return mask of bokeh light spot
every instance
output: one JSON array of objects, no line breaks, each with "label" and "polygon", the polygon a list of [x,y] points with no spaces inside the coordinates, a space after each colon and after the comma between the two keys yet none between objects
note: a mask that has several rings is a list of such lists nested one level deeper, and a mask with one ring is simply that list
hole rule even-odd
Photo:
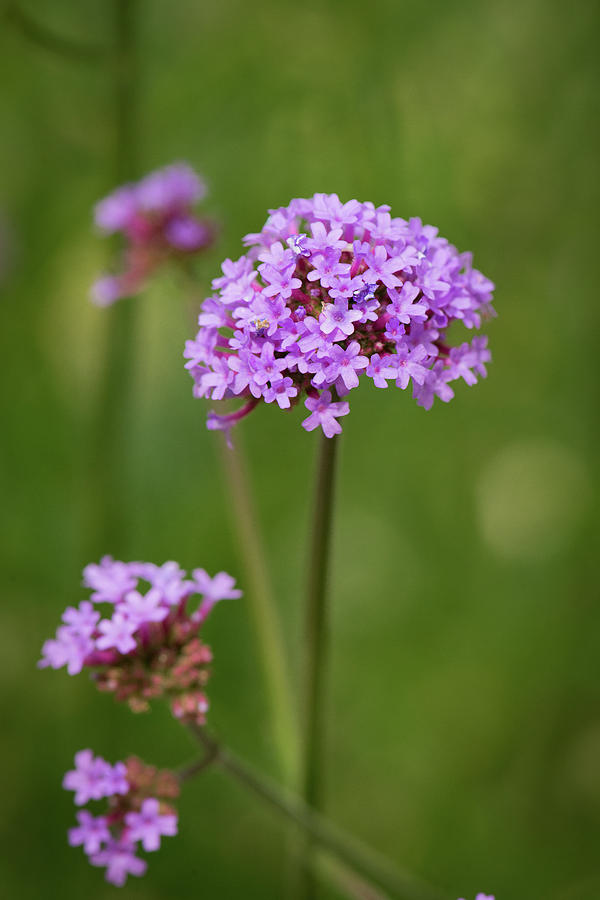
[{"label": "bokeh light spot", "polygon": [[519,559],[546,559],[567,543],[585,511],[590,488],[585,464],[573,449],[549,439],[531,439],[510,444],[493,457],[482,473],[478,487],[478,513],[483,536],[492,549],[501,557]]}]

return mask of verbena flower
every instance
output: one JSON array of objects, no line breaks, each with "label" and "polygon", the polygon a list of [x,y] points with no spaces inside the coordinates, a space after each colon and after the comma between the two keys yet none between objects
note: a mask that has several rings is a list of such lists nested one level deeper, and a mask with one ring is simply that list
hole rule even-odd
[{"label": "verbena flower", "polygon": [[208,428],[227,430],[262,400],[287,410],[302,399],[311,414],[302,422],[307,431],[319,426],[329,438],[341,430],[338,418],[350,412],[348,402],[340,402],[365,376],[381,389],[393,381],[403,390],[411,384],[417,403],[429,410],[436,396],[447,403],[454,395],[449,383],[461,378],[470,385],[486,375],[485,364],[491,359],[485,336],[451,348],[446,335],[451,324],[458,320],[468,329],[480,328],[481,320],[494,314],[491,304],[493,284],[473,267],[470,253],[460,253],[431,226],[423,225],[420,219],[391,218],[390,207],[352,200],[343,205],[337,195],[316,194],[312,199],[293,199],[288,207],[272,210],[261,232],[245,236],[249,251],[237,261],[227,260],[222,264],[223,275],[212,282],[214,294],[203,303],[197,337],[187,342],[184,355],[195,383],[194,396],[216,399],[243,397],[248,401],[237,412],[222,416],[209,412]]},{"label": "verbena flower", "polygon": [[[174,561],[160,566],[149,563],[125,563],[105,556],[99,564],[89,564],[84,571],[84,585],[92,591],[90,600],[83,600],[78,608],[67,607],[54,639],[44,642],[39,667],[66,668],[70,675],[78,674],[83,668],[90,668],[99,690],[114,692],[118,700],[126,701],[134,711],[145,711],[153,697],[167,696],[170,701],[173,714],[183,721],[204,725],[209,704],[204,690],[210,674],[208,667],[212,659],[211,649],[200,639],[200,630],[213,607],[219,600],[240,597],[233,578],[223,571],[212,578],[202,569],[195,569],[189,579]],[[92,763],[82,755],[81,760],[82,774],[69,776],[75,788],[75,778],[83,779],[79,802],[86,802],[105,781],[105,773],[92,771],[86,782],[84,772]]]},{"label": "verbena flower", "polygon": [[151,173],[138,182],[119,187],[95,206],[94,216],[97,227],[106,234],[119,233],[125,238],[124,264],[121,272],[100,277],[92,286],[92,299],[97,305],[106,306],[123,297],[131,296],[141,290],[149,274],[168,259],[184,259],[203,250],[213,242],[215,229],[210,221],[195,214],[194,207],[205,196],[206,190],[203,182],[190,166],[184,163],[177,163]]},{"label": "verbena flower", "polygon": [[87,809],[76,812],[77,826],[69,830],[68,837],[70,846],[82,846],[92,865],[106,867],[106,880],[121,887],[129,874],[141,877],[146,871],[147,863],[136,855],[139,842],[146,852],[159,850],[162,836],[177,835],[177,815],[170,802],[179,795],[178,778],[168,770],[160,771],[134,757],[113,766],[100,757],[94,757],[92,750],[83,750],[75,755],[75,769],[66,773],[62,784],[66,789],[76,791],[75,801],[78,805],[93,800],[108,799],[108,805],[102,815],[92,815]]}]

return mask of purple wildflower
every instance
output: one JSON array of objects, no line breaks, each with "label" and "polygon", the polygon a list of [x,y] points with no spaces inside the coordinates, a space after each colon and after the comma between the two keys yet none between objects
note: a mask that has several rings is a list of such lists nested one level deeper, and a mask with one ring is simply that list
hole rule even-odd
[{"label": "purple wildflower", "polygon": [[401,280],[393,273],[400,272],[402,267],[401,260],[395,257],[389,258],[386,248],[382,244],[378,244],[373,250],[366,260],[368,268],[365,274],[365,278],[376,283],[380,282],[385,285],[389,290],[401,284]]},{"label": "purple wildflower", "polygon": [[100,622],[98,627],[101,634],[96,641],[96,645],[99,650],[103,650],[114,648],[124,655],[136,648],[136,641],[133,636],[138,626],[138,622],[127,618],[125,614],[127,607],[123,606],[124,612],[118,611],[114,613],[111,619],[105,619]]},{"label": "purple wildflower", "polygon": [[346,300],[337,300],[332,304],[325,304],[320,319],[320,324],[321,332],[326,335],[330,335],[338,331],[346,337],[352,335],[355,329],[354,323],[361,318],[361,312],[354,309],[350,309]]},{"label": "purple wildflower", "polygon": [[387,311],[401,323],[408,325],[413,321],[421,322],[426,321],[428,309],[426,304],[419,302],[415,302],[418,297],[420,292],[418,287],[409,283],[405,283],[400,291],[390,291],[391,302]]},{"label": "purple wildflower", "polygon": [[306,408],[311,412],[310,416],[303,420],[302,425],[307,431],[311,431],[320,426],[327,437],[332,437],[336,434],[341,432],[341,426],[336,419],[349,413],[349,404],[346,402],[331,402],[331,391],[323,391],[319,397],[308,397],[305,402]]},{"label": "purple wildflower", "polygon": [[369,365],[369,361],[367,357],[360,355],[361,351],[360,346],[357,341],[353,341],[344,349],[338,345],[334,345],[331,354],[331,362],[324,373],[329,382],[335,382],[340,377],[348,391],[358,385],[358,379],[357,370],[364,369]]},{"label": "purple wildflower", "polygon": [[275,357],[273,347],[270,343],[265,343],[258,358],[255,363],[256,367],[254,378],[255,383],[260,386],[265,385],[268,381],[279,380],[281,376],[281,372],[286,368],[286,361]]},{"label": "purple wildflower", "polygon": [[297,388],[293,385],[292,377],[279,378],[281,379],[272,380],[271,387],[264,392],[264,396],[265,402],[269,403],[276,401],[281,409],[286,409],[290,407],[290,398],[294,398],[297,394]]},{"label": "purple wildflower", "polygon": [[92,865],[106,867],[106,881],[119,887],[125,884],[128,875],[139,876],[144,875],[147,869],[147,862],[135,856],[135,846],[126,840],[111,841],[106,848],[91,856],[90,861]]},{"label": "purple wildflower", "polygon": [[324,255],[333,250],[341,251],[345,246],[345,242],[341,240],[342,232],[342,228],[336,228],[328,230],[321,221],[316,221],[311,226],[312,238],[309,238],[306,242],[313,254],[320,255]]},{"label": "purple wildflower", "polygon": [[160,802],[155,798],[148,798],[143,801],[140,812],[130,812],[125,815],[125,821],[128,831],[128,836],[131,841],[141,841],[144,850],[150,852],[159,850],[161,835],[172,836],[177,835],[177,816],[173,814],[160,815]]},{"label": "purple wildflower", "polygon": [[96,800],[117,793],[113,790],[112,767],[100,757],[95,757],[90,749],[79,751],[75,756],[75,769],[66,773],[63,780],[63,788],[75,791],[75,804],[82,805],[92,799]]},{"label": "purple wildflower", "polygon": [[[446,331],[455,320],[468,328],[478,327],[482,317],[491,315],[492,283],[472,267],[471,254],[461,254],[432,227],[415,218],[408,220],[390,216],[390,208],[352,200],[343,204],[337,195],[316,194],[312,199],[295,199],[286,207],[273,210],[261,232],[247,235],[243,243],[251,249],[240,260],[223,262],[223,275],[212,282],[216,293],[204,302],[196,340],[186,343],[186,365],[195,381],[194,396],[239,397],[246,401],[239,413],[209,414],[208,427],[227,431],[261,401],[287,409],[306,397],[316,404],[315,389],[345,395],[356,387],[363,373],[382,388],[393,376],[403,390],[412,381],[416,401],[428,409],[435,395],[446,402],[454,395],[448,383],[460,378],[470,383],[484,376],[489,354],[484,337],[458,347],[449,346]],[[330,408],[331,401],[322,401],[323,421],[332,435],[341,428]],[[318,415],[308,417],[309,429],[320,420]]]},{"label": "purple wildflower", "polygon": [[72,846],[83,846],[84,852],[88,855],[97,853],[100,849],[103,843],[108,843],[111,838],[111,834],[107,826],[107,820],[105,816],[94,817],[86,810],[82,810],[76,815],[79,826],[69,830],[68,835],[69,844]]},{"label": "purple wildflower", "polygon": [[129,784],[127,778],[127,768],[123,762],[117,762],[112,766],[106,764],[105,778],[104,782],[105,796],[123,795],[128,793],[129,789]]},{"label": "purple wildflower", "polygon": [[75,804],[104,798],[108,800],[105,815],[93,816],[86,810],[77,811],[77,826],[68,830],[68,840],[71,847],[82,846],[92,865],[107,867],[106,877],[109,882],[121,887],[129,874],[144,875],[147,864],[136,856],[139,840],[146,851],[159,850],[161,835],[177,835],[177,815],[171,803],[179,795],[179,782],[177,776],[168,770],[159,770],[144,763],[136,757],[131,757],[125,762],[117,762],[114,766],[87,750],[76,754],[76,770],[65,775],[63,786],[76,791]]},{"label": "purple wildflower", "polygon": [[423,362],[427,357],[425,349],[419,345],[414,350],[409,350],[404,346],[398,348],[396,361],[397,371],[397,378],[396,383],[399,388],[406,389],[411,379],[419,385],[423,384],[428,371]]},{"label": "purple wildflower", "polygon": [[366,374],[373,379],[375,386],[382,388],[387,388],[388,386],[386,379],[392,379],[397,377],[397,367],[389,364],[394,358],[389,355],[382,357],[377,353],[372,355],[367,369]]},{"label": "purple wildflower", "polygon": [[194,585],[197,591],[203,595],[204,599],[198,611],[198,615],[202,620],[207,616],[217,602],[224,599],[237,599],[242,596],[242,592],[234,587],[235,581],[231,576],[224,572],[220,572],[211,579],[204,569],[195,569],[192,573]]},{"label": "purple wildflower", "polygon": [[72,633],[87,638],[91,636],[100,617],[100,614],[89,601],[82,601],[78,609],[72,607],[68,607],[63,614],[62,619],[69,627]]},{"label": "purple wildflower", "polygon": [[168,259],[195,254],[209,246],[213,242],[214,228],[209,221],[197,218],[192,208],[205,194],[204,184],[188,164],[178,163],[149,174],[139,182],[119,187],[96,205],[94,215],[96,225],[107,234],[119,232],[124,236],[126,244],[123,256],[122,273],[100,277],[94,284],[91,293],[93,302],[100,306],[107,306],[122,298],[136,294],[142,289],[149,275]]},{"label": "purple wildflower", "polygon": [[166,604],[170,607],[178,604],[193,591],[193,584],[186,580],[186,573],[175,561],[169,561],[160,566],[153,564],[145,564],[141,577],[148,581]]},{"label": "purple wildflower", "polygon": [[79,634],[68,626],[59,626],[56,633],[56,637],[45,642],[42,648],[42,657],[38,664],[39,669],[49,667],[56,669],[66,666],[70,675],[78,674],[83,668],[86,658],[94,649],[95,645],[91,638]]},{"label": "purple wildflower", "polygon": [[413,385],[413,394],[418,404],[426,409],[430,409],[433,404],[434,398],[436,395],[444,402],[449,402],[454,396],[453,390],[449,387],[448,382],[452,376],[450,372],[440,360],[434,364],[433,368],[428,370],[422,385],[415,383]]},{"label": "purple wildflower", "polygon": [[487,348],[487,337],[474,338],[471,345],[465,343],[458,347],[450,349],[450,357],[454,378],[462,377],[467,384],[472,385],[477,382],[476,372],[482,377],[486,378],[487,374],[485,363],[490,361],[491,355]]},{"label": "purple wildflower", "polygon": [[398,318],[394,317],[388,320],[384,336],[389,341],[391,341],[397,344],[402,341],[406,332],[404,326],[400,324]]},{"label": "purple wildflower", "polygon": [[124,595],[135,587],[138,578],[133,572],[131,566],[119,561],[115,561],[109,556],[104,556],[98,564],[90,564],[86,566],[83,572],[84,577],[83,584],[93,590],[91,600],[97,603],[102,602],[116,603],[123,599]]},{"label": "purple wildflower", "polygon": [[322,287],[329,288],[334,288],[339,284],[340,279],[344,279],[350,274],[350,265],[339,261],[340,257],[339,252],[335,250],[331,247],[327,247],[323,252],[315,255],[311,260],[314,267],[308,274],[308,281],[319,281]]},{"label": "purple wildflower", "polygon": [[[84,584],[92,589],[91,601],[83,601],[78,608],[68,607],[54,639],[44,642],[39,668],[66,668],[71,675],[79,673],[84,667],[94,671],[94,680],[99,690],[115,692],[117,699],[126,701],[135,712],[148,710],[150,699],[161,696],[168,697],[174,715],[199,725],[204,724],[208,702],[203,691],[210,675],[208,667],[212,659],[211,649],[200,640],[200,631],[215,603],[222,599],[241,597],[233,578],[223,571],[212,578],[202,569],[194,570],[192,579],[173,561],[159,565],[143,562],[124,563],[105,556],[99,564],[89,564],[84,571]],[[123,768],[102,771],[102,765],[92,764],[88,751],[81,756],[79,768],[68,775],[69,785],[75,790],[90,768],[95,779],[94,784],[103,783],[105,793],[118,794],[128,790]],[[289,378],[282,391],[293,396],[295,389]],[[283,397],[277,379],[274,383],[278,396]],[[98,607],[104,605],[105,615]]]},{"label": "purple wildflower", "polygon": [[293,262],[283,267],[280,271],[270,264],[264,264],[258,268],[266,283],[263,294],[268,297],[280,297],[285,300],[290,298],[293,290],[301,287],[301,280],[292,276],[295,268],[295,263]]}]

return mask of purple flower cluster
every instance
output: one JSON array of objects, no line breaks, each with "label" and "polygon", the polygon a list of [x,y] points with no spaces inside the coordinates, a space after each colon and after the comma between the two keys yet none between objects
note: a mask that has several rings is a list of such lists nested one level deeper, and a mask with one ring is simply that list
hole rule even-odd
[{"label": "purple flower cluster", "polygon": [[490,895],[487,895],[483,893],[478,893],[475,898],[475,900],[495,900],[494,896]]},{"label": "purple flower cluster", "polygon": [[92,750],[83,750],[75,755],[75,769],[66,773],[63,782],[63,788],[75,791],[75,803],[80,806],[91,800],[109,799],[108,810],[104,815],[94,816],[87,810],[80,810],[76,816],[78,824],[68,832],[70,846],[82,846],[92,865],[106,867],[106,880],[121,887],[129,875],[140,876],[146,872],[147,863],[136,855],[139,842],[145,851],[151,852],[159,849],[162,836],[177,835],[177,814],[164,800],[178,796],[179,788],[176,777],[168,771],[161,772],[133,757],[125,763],[119,761],[113,766],[100,757],[94,757]]},{"label": "purple flower cluster", "polygon": [[151,173],[138,182],[122,186],[100,201],[95,207],[95,223],[105,234],[122,233],[126,242],[125,257],[123,271],[114,275],[104,275],[95,282],[92,288],[92,299],[97,305],[107,306],[119,299],[139,292],[149,274],[166,259],[187,257],[202,250],[211,244],[214,238],[214,225],[194,214],[193,207],[204,197],[206,190],[202,181],[188,164],[177,163]]},{"label": "purple flower cluster", "polygon": [[[223,571],[212,578],[202,569],[193,570],[190,580],[174,561],[161,566],[139,562],[125,563],[105,556],[99,564],[90,564],[84,570],[84,585],[92,590],[90,600],[83,600],[78,608],[67,607],[54,639],[44,642],[39,667],[66,668],[73,676],[86,667],[93,669],[98,688],[115,692],[117,699],[127,701],[134,711],[146,710],[150,699],[164,695],[170,698],[172,711],[178,718],[204,725],[208,702],[203,690],[209,677],[208,665],[212,659],[211,651],[198,637],[203,624],[218,600],[241,597],[233,578]],[[200,596],[202,601],[189,607],[193,596]],[[101,608],[107,604],[111,614],[104,617]]]},{"label": "purple flower cluster", "polygon": [[371,379],[379,389],[393,382],[404,391],[410,383],[417,402],[428,410],[436,396],[447,403],[454,395],[450,383],[460,378],[470,385],[486,375],[485,363],[491,360],[485,336],[450,348],[445,337],[449,326],[458,319],[469,329],[480,327],[481,319],[492,315],[492,283],[473,267],[470,253],[461,253],[433,228],[417,219],[391,218],[390,207],[352,200],[343,204],[336,195],[317,194],[311,199],[295,199],[286,207],[272,210],[261,232],[247,235],[244,242],[251,249],[237,261],[225,260],[222,275],[211,283],[215,294],[203,302],[196,339],[187,342],[184,355],[195,384],[194,395],[218,400],[239,396],[247,399],[243,407],[230,415],[209,414],[208,428],[227,430],[262,400],[287,410],[304,396],[310,415],[302,423],[308,431],[320,426],[329,438],[341,431],[340,418],[349,412],[349,403],[341,399],[359,384],[360,375]]}]

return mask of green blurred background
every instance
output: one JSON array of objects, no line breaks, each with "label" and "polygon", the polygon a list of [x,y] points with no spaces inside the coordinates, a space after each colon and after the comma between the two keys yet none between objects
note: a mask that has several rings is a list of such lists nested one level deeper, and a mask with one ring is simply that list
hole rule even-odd
[{"label": "green blurred background", "polygon": [[[241,236],[262,226],[268,208],[320,190],[391,205],[394,213],[431,221],[497,283],[497,318],[487,329],[494,358],[487,380],[426,413],[401,391],[361,388],[345,421],[335,541],[332,652],[329,695],[328,810],[333,819],[454,897],[494,891],[498,900],[596,900],[600,895],[600,609],[597,596],[596,441],[596,304],[591,290],[597,257],[597,43],[594,4],[548,0],[433,0],[426,4],[376,0],[157,2],[139,4],[139,116],[135,125],[137,175],[175,159],[187,159],[206,175],[212,193],[207,207],[224,222],[220,244],[197,266],[199,298],[224,256],[239,256]],[[284,879],[282,823],[215,771],[189,784],[181,801],[180,835],[150,857],[148,876],[117,892],[65,842],[74,807],[59,783],[76,750],[88,746],[111,760],[134,752],[160,765],[178,765],[195,751],[164,709],[134,717],[82,678],[35,669],[41,643],[54,631],[64,606],[80,601],[80,569],[103,554],[227,570],[244,579],[214,434],[205,431],[206,403],[194,400],[180,351],[194,329],[178,275],[165,274],[135,303],[134,384],[122,440],[119,495],[121,535],[108,547],[98,537],[91,441],[111,311],[96,310],[87,300],[88,286],[107,260],[109,247],[91,229],[90,208],[114,183],[114,118],[110,68],[62,59],[34,46],[3,22],[0,59],[3,369],[2,432],[3,596],[0,613],[2,687],[2,892],[10,898],[281,898]],[[241,426],[294,673],[301,659],[301,602],[316,437],[300,429],[301,413],[260,408]],[[207,629],[215,653],[211,721],[232,747],[276,774],[265,689],[246,603],[233,601],[219,607]],[[111,40],[110,4],[97,0],[30,2],[25,7],[57,32],[103,42]]]}]

